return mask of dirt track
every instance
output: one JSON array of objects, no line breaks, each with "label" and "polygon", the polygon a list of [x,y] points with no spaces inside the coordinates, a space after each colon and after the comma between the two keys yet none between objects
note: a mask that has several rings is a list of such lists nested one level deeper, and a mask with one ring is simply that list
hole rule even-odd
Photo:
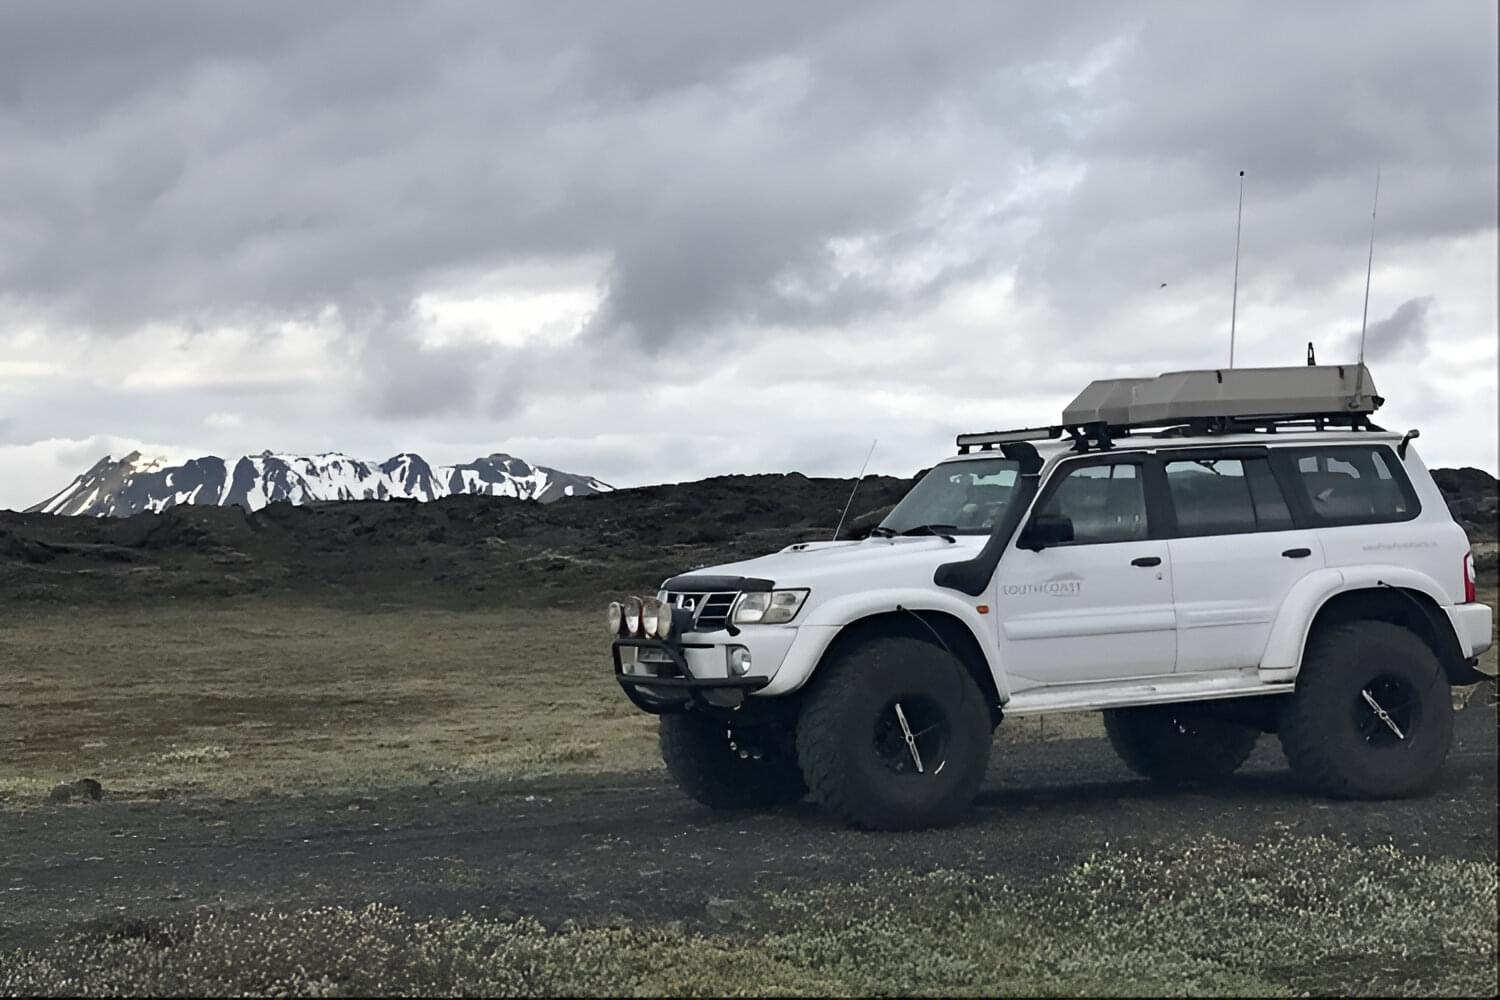
[{"label": "dirt track", "polygon": [[1211,833],[1249,844],[1278,834],[1325,835],[1361,846],[1389,842],[1414,853],[1493,860],[1496,856],[1496,716],[1494,707],[1474,705],[1459,713],[1452,755],[1440,789],[1428,798],[1392,803],[1333,802],[1306,796],[1293,785],[1272,737],[1264,738],[1251,763],[1228,784],[1199,791],[1169,791],[1129,777],[1102,739],[1008,745],[998,749],[973,819],[957,829],[908,835],[863,834],[837,828],[809,803],[766,815],[716,815],[683,799],[659,773],[411,788],[371,793],[374,798],[130,801],[48,807],[27,813],[0,812],[0,949],[41,943],[66,928],[212,910],[389,902],[419,913],[468,911],[493,916],[533,915],[553,926],[567,919],[591,923],[627,918],[696,927],[756,918],[758,897],[767,891],[854,879],[871,870],[953,868],[1022,882],[1051,873],[1101,847],[1170,848]]}]

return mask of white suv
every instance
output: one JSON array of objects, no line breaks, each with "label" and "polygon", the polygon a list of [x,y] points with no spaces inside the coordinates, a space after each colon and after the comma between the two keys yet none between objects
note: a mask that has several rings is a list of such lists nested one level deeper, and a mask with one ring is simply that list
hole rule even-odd
[{"label": "white suv", "polygon": [[1477,602],[1470,546],[1409,439],[1372,426],[1367,414],[1381,403],[1362,365],[1303,369],[1239,369],[1093,384],[1053,427],[960,436],[960,454],[939,463],[864,539],[800,543],[768,556],[673,577],[653,596],[610,605],[615,675],[636,706],[660,715],[662,755],[685,793],[714,808],[763,807],[812,795],[841,819],[865,828],[896,829],[951,823],[967,809],[986,768],[993,729],[1006,717],[1101,709],[1111,744],[1132,769],[1155,780],[1194,781],[1229,775],[1246,760],[1262,732],[1277,732],[1292,768],[1314,788],[1341,797],[1415,795],[1434,781],[1448,752],[1452,726],[1451,685],[1477,682],[1476,659],[1492,642],[1492,610]]}]

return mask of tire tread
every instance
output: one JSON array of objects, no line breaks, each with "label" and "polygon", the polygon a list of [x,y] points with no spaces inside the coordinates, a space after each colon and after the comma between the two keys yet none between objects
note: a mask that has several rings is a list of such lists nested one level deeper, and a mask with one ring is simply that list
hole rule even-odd
[{"label": "tire tread", "polygon": [[961,725],[981,727],[987,739],[991,730],[982,692],[964,666],[946,650],[922,639],[902,636],[867,639],[852,646],[819,669],[815,684],[804,699],[797,731],[798,758],[807,784],[815,800],[845,823],[862,829],[897,830],[951,825],[969,810],[988,761],[987,749],[981,762],[957,760],[954,765],[969,768],[947,799],[918,817],[901,808],[888,808],[866,799],[847,777],[852,768],[841,723],[840,707],[850,703],[870,680],[871,673],[900,662],[924,661],[952,675],[960,690],[959,711],[972,713],[972,718],[954,720],[956,743]]},{"label": "tire tread", "polygon": [[1331,797],[1378,799],[1416,795],[1431,787],[1441,770],[1441,761],[1430,772],[1383,789],[1357,783],[1328,737],[1329,721],[1320,709],[1327,700],[1339,698],[1339,672],[1350,664],[1362,663],[1371,650],[1384,657],[1395,651],[1421,663],[1431,676],[1425,683],[1432,689],[1440,689],[1436,697],[1424,691],[1424,710],[1434,707],[1440,717],[1446,717],[1451,740],[1451,702],[1441,665],[1422,637],[1401,626],[1379,620],[1357,620],[1320,628],[1309,638],[1297,684],[1280,721],[1279,736],[1283,751],[1294,773],[1304,784]]}]

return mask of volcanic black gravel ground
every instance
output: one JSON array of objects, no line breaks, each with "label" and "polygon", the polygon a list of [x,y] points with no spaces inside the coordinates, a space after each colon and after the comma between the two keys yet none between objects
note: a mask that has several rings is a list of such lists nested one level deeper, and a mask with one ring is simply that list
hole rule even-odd
[{"label": "volcanic black gravel ground", "polygon": [[810,803],[766,814],[717,814],[685,800],[660,773],[415,787],[349,796],[231,800],[110,801],[0,813],[0,949],[41,943],[68,929],[100,928],[208,911],[387,902],[421,913],[535,916],[553,927],[568,919],[594,924],[623,918],[707,928],[756,918],[762,893],[858,879],[871,872],[944,868],[996,874],[1018,884],[1056,873],[1099,849],[1170,850],[1211,834],[1247,844],[1283,835],[1323,835],[1362,847],[1386,843],[1422,855],[1496,859],[1496,716],[1494,706],[1473,705],[1458,714],[1454,747],[1440,787],[1427,797],[1395,802],[1343,802],[1311,797],[1294,786],[1273,737],[1265,737],[1247,768],[1223,785],[1196,791],[1167,790],[1130,776],[1101,739],[998,745],[973,818],[957,828],[901,835],[861,833],[840,828]]}]

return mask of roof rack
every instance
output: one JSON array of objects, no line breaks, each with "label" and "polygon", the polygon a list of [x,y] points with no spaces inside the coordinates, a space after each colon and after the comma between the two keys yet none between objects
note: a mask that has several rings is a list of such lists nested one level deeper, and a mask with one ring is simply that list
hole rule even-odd
[{"label": "roof rack", "polygon": [[1110,450],[1113,440],[1151,430],[1161,437],[1298,430],[1323,430],[1332,427],[1379,430],[1368,418],[1385,400],[1376,394],[1368,369],[1362,364],[1260,368],[1220,369],[1171,372],[1152,378],[1125,378],[1092,381],[1064,411],[1062,424],[958,435],[957,444],[961,455],[976,447],[985,451],[1006,443],[1072,438],[1074,451]]}]

